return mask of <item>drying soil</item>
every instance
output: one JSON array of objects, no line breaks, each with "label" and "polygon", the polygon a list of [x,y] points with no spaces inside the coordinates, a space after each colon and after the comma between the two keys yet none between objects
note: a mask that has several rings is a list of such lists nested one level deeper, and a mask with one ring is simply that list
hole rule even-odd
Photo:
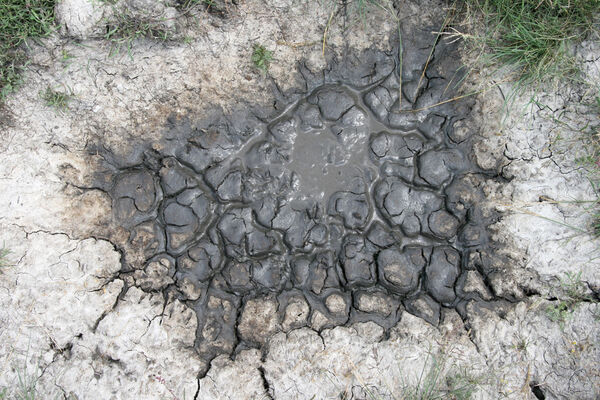
[{"label": "drying soil", "polygon": [[[220,3],[185,11],[178,2],[122,0],[115,4],[62,0],[56,10],[61,29],[49,39],[32,45],[24,86],[6,101],[2,116],[0,234],[11,263],[0,273],[0,387],[15,388],[23,375],[34,382],[41,398],[90,399],[221,399],[404,398],[411,388],[426,383],[443,395],[469,398],[594,399],[600,395],[598,240],[581,233],[591,218],[577,202],[593,199],[593,190],[575,159],[584,151],[574,132],[599,122],[585,105],[589,95],[582,86],[547,89],[532,104],[524,93],[510,104],[516,112],[504,113],[509,84],[491,86],[494,77],[467,73],[470,57],[459,41],[435,36],[445,17],[445,2],[397,1],[391,10],[373,9],[362,20],[344,6],[331,15],[332,5],[284,0]],[[121,43],[105,39],[106,30],[122,21],[125,9],[129,18],[158,22],[170,40],[138,39]],[[600,73],[594,42],[577,48],[588,81],[597,83]],[[48,107],[38,94],[48,87],[72,93],[67,111]],[[253,66],[251,56],[255,43],[274,51],[267,73]]]}]

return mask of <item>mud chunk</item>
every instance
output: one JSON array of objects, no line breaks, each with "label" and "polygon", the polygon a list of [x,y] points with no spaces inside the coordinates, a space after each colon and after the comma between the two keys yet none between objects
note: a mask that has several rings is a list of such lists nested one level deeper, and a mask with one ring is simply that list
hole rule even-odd
[{"label": "mud chunk", "polygon": [[342,115],[354,105],[354,100],[350,94],[340,87],[326,87],[311,95],[308,99],[309,102],[318,106],[322,116],[326,119],[332,121],[338,120]]},{"label": "mud chunk", "polygon": [[397,240],[389,230],[380,222],[376,221],[371,226],[367,234],[367,239],[373,244],[378,247],[382,248],[386,248],[398,243]]},{"label": "mud chunk", "polygon": [[427,262],[425,257],[423,248],[415,247],[407,247],[402,251],[395,247],[381,251],[377,257],[377,264],[379,273],[379,277],[383,284],[391,291],[400,295],[406,295],[416,290],[419,284],[421,273]]},{"label": "mud chunk", "polygon": [[471,136],[476,132],[477,132],[477,128],[468,126],[465,120],[456,121],[448,131],[448,136],[452,141],[456,143],[460,143],[464,141]]},{"label": "mud chunk", "polygon": [[285,160],[285,156],[276,145],[268,141],[260,141],[252,146],[249,151],[245,154],[246,166],[250,169],[263,169],[274,164],[280,164]]},{"label": "mud chunk", "polygon": [[300,117],[301,121],[301,125],[305,130],[310,129],[317,129],[323,127],[323,123],[318,107],[311,105],[307,103],[303,103],[299,108],[298,113]]},{"label": "mud chunk", "polygon": [[359,310],[366,313],[374,313],[384,318],[386,318],[397,312],[399,307],[399,301],[381,291],[376,291],[372,292],[366,291],[358,291],[355,296],[355,307]]},{"label": "mud chunk", "polygon": [[159,172],[161,186],[165,195],[170,196],[182,191],[186,188],[195,186],[195,181],[185,174],[183,167],[178,163],[176,159],[170,157],[163,160],[163,166]]},{"label": "mud chunk", "polygon": [[337,215],[343,218],[344,224],[348,229],[363,229],[367,224],[371,211],[369,202],[366,194],[357,194],[349,192],[336,192],[331,197],[329,201],[328,210],[329,215]]},{"label": "mud chunk", "polygon": [[306,257],[297,257],[291,262],[292,266],[292,274],[293,282],[296,287],[304,287],[309,279],[310,269],[311,260]]},{"label": "mud chunk", "polygon": [[413,188],[399,180],[394,178],[386,178],[376,185],[374,192],[375,201],[378,208],[391,224],[402,227],[403,232],[407,235],[415,235],[420,232],[430,213],[441,208],[443,201],[439,196],[432,192]]},{"label": "mud chunk", "polygon": [[177,254],[183,250],[186,244],[190,242],[194,237],[196,232],[199,227],[199,221],[191,209],[176,202],[170,202],[163,211],[163,217],[167,226],[166,230],[167,236],[167,245],[169,252]]},{"label": "mud chunk", "polygon": [[135,283],[143,290],[160,290],[173,283],[173,276],[175,273],[175,262],[172,257],[166,254],[162,254],[152,258],[147,264],[143,270],[136,270],[134,274]]},{"label": "mud chunk", "polygon": [[446,201],[447,209],[459,218],[464,219],[469,209],[473,208],[480,197],[478,190],[478,186],[479,184],[478,179],[473,176],[465,176],[454,179],[445,189]]},{"label": "mud chunk", "polygon": [[258,256],[265,255],[277,247],[277,241],[276,236],[272,233],[266,233],[258,230],[254,230],[247,234],[247,251],[248,255],[253,256]]},{"label": "mud chunk", "polygon": [[341,119],[342,125],[346,126],[357,127],[364,127],[367,123],[367,117],[364,111],[357,107],[353,106],[347,111],[343,115]]},{"label": "mud chunk", "polygon": [[217,194],[221,200],[226,201],[241,201],[242,187],[242,173],[239,171],[233,171],[227,175],[219,185],[217,189]]},{"label": "mud chunk", "polygon": [[219,294],[209,292],[206,299],[199,308],[195,309],[198,319],[198,351],[201,356],[209,359],[218,354],[227,354],[232,352],[236,343],[235,332],[235,327],[237,312],[239,305],[239,300],[232,296],[221,293]]},{"label": "mud chunk", "polygon": [[223,275],[229,287],[234,293],[243,294],[251,290],[254,286],[251,280],[251,273],[252,263],[247,261],[245,262],[239,262],[233,261],[228,263],[223,270]]},{"label": "mud chunk", "polygon": [[380,121],[385,121],[387,118],[391,107],[397,99],[397,93],[391,92],[384,86],[378,86],[369,92],[364,95],[364,101],[365,103],[377,118]]},{"label": "mud chunk", "polygon": [[177,280],[177,287],[179,290],[183,299],[188,300],[194,301],[199,299],[206,291],[208,287],[208,283],[201,283],[194,281],[188,277],[184,276]]},{"label": "mud chunk", "polygon": [[440,115],[434,114],[430,114],[422,123],[418,125],[418,130],[425,136],[430,139],[434,139],[438,141],[441,141],[443,137],[443,133],[442,128],[447,118]]},{"label": "mud chunk", "polygon": [[465,246],[479,246],[485,244],[487,240],[487,233],[484,227],[478,224],[474,223],[469,223],[464,226],[459,235],[459,239],[462,241]]},{"label": "mud chunk", "polygon": [[445,239],[449,239],[456,235],[459,225],[458,219],[451,214],[444,210],[438,210],[429,215],[428,222],[429,228],[433,234],[441,238]]},{"label": "mud chunk", "polygon": [[423,141],[415,134],[404,135],[396,134],[391,134],[387,132],[381,132],[371,136],[370,145],[370,150],[372,158],[376,161],[384,160],[397,162],[401,160],[412,159],[423,148]]},{"label": "mud chunk", "polygon": [[154,221],[148,221],[135,226],[130,232],[128,243],[132,249],[132,251],[125,254],[127,263],[136,268],[140,268],[143,263],[150,258],[155,255],[166,250],[166,239],[162,227]]},{"label": "mud chunk", "polygon": [[314,315],[321,312],[324,318],[319,321],[320,328],[337,326],[345,323],[348,321],[351,302],[350,294],[334,288],[329,288],[322,293],[317,303],[313,305],[315,309],[311,323],[315,321],[315,318],[319,317]]},{"label": "mud chunk", "polygon": [[172,202],[166,206],[163,212],[163,216],[166,224],[178,227],[186,226],[195,223],[195,216],[193,212],[189,207],[179,204],[175,202]]},{"label": "mud chunk", "polygon": [[367,116],[364,112],[354,105],[349,110],[345,112],[341,119],[341,122],[336,124],[331,127],[332,132],[336,135],[339,141],[345,146],[350,147],[356,145],[360,145],[366,138],[368,134]]},{"label": "mud chunk", "polygon": [[276,143],[283,145],[282,149],[287,149],[293,144],[297,134],[296,129],[297,124],[294,118],[286,118],[272,124],[268,129],[271,135],[274,139]]},{"label": "mud chunk", "polygon": [[310,324],[311,328],[317,331],[320,331],[329,325],[331,325],[331,322],[324,314],[317,310],[315,310],[312,315],[310,322]]},{"label": "mud chunk", "polygon": [[181,272],[185,272],[189,276],[193,276],[196,280],[201,281],[207,280],[212,276],[214,272],[219,270],[222,260],[222,256],[217,245],[207,240],[202,240],[201,242],[188,249],[186,253],[178,258],[177,263],[178,268]]},{"label": "mud chunk", "polygon": [[176,254],[182,251],[185,247],[187,243],[191,241],[204,225],[210,216],[211,206],[209,201],[204,192],[199,189],[188,189],[178,195],[176,199],[168,201],[163,211],[163,218],[166,225],[167,241],[169,251]]},{"label": "mud chunk", "polygon": [[205,225],[211,215],[212,209],[212,203],[204,191],[198,188],[191,189],[188,189],[179,194],[176,198],[177,203],[189,207],[194,213],[194,214],[198,219],[200,225]]},{"label": "mud chunk", "polygon": [[256,217],[256,221],[260,224],[266,228],[272,228],[272,222],[277,212],[278,206],[278,202],[276,198],[270,196],[266,196],[254,202],[251,206],[254,213]]},{"label": "mud chunk", "polygon": [[367,285],[374,284],[377,278],[376,276],[375,263],[373,257],[374,249],[370,249],[366,246],[364,238],[358,235],[349,235],[344,238],[340,260],[343,266],[344,274],[348,285],[351,286]]},{"label": "mud chunk", "polygon": [[316,294],[321,294],[325,288],[340,287],[340,281],[336,271],[336,267],[337,259],[331,251],[318,253],[311,258],[303,257],[295,261],[293,265],[293,275],[296,286],[305,288]]},{"label": "mud chunk", "polygon": [[223,240],[227,256],[238,259],[240,259],[246,256],[246,235],[256,229],[252,224],[252,214],[250,209],[246,208],[232,208],[223,214],[217,224],[217,228]]},{"label": "mud chunk", "polygon": [[328,275],[327,269],[322,266],[317,264],[317,265],[313,267],[313,272],[311,277],[310,284],[309,288],[316,294],[320,294],[323,289],[325,285],[325,281]]},{"label": "mud chunk", "polygon": [[[311,244],[311,238],[319,240],[318,232],[315,232],[315,236],[310,237],[309,233],[316,225],[314,218],[316,217],[318,211],[315,210],[309,205],[301,203],[299,204],[286,203],[279,208],[276,215],[272,220],[271,227],[284,232],[284,240],[287,245],[293,248],[304,249],[308,249]],[[323,234],[326,232],[320,232]]]},{"label": "mud chunk", "polygon": [[[410,131],[414,130],[426,119],[427,115],[427,111],[413,111],[409,112],[397,110],[397,106],[395,105],[391,107],[391,112],[388,114],[387,123],[392,128],[401,130],[406,131]],[[393,97],[397,97],[397,93],[396,95]]]},{"label": "mud chunk", "polygon": [[477,271],[469,270],[466,274],[466,279],[463,288],[463,292],[469,294],[476,294],[480,296],[484,300],[491,300],[493,297],[488,289],[485,284],[482,277]]},{"label": "mud chunk", "polygon": [[279,330],[279,324],[277,316],[277,310],[278,306],[277,302],[274,298],[268,297],[248,300],[245,304],[241,313],[241,317],[237,329],[240,336],[243,340],[260,345],[264,344],[268,338]]},{"label": "mud chunk", "polygon": [[113,208],[116,219],[122,226],[129,227],[140,223],[152,217],[150,214],[155,207],[158,199],[155,181],[150,171],[143,170],[139,171],[125,173],[118,177],[112,191],[113,197]]},{"label": "mud chunk", "polygon": [[404,303],[406,310],[410,313],[426,321],[435,326],[438,326],[440,321],[440,306],[435,300],[430,297],[426,295],[421,295],[415,298],[407,299]]},{"label": "mud chunk", "polygon": [[286,261],[280,257],[270,257],[254,262],[252,265],[252,278],[257,284],[266,289],[271,290],[275,290],[281,287],[287,279],[289,275],[289,269]]},{"label": "mud chunk", "polygon": [[465,167],[465,162],[461,153],[451,150],[443,150],[441,151],[429,151],[419,156],[418,161],[418,167],[419,175],[423,180],[426,183],[432,186],[438,187],[448,182],[454,173],[462,171]]},{"label": "mud chunk", "polygon": [[381,169],[381,173],[386,176],[397,177],[401,178],[408,182],[412,182],[415,168],[414,169],[413,158],[409,159],[404,159],[397,162],[393,162],[387,161],[382,164]]},{"label": "mud chunk", "polygon": [[454,287],[457,278],[459,274],[460,256],[456,250],[448,246],[434,247],[430,260],[430,262],[426,269],[427,283],[427,288],[432,297],[441,303],[450,304],[456,297]]},{"label": "mud chunk", "polygon": [[202,173],[213,161],[213,157],[210,150],[200,147],[193,142],[193,140],[188,139],[188,142],[183,146],[177,150],[176,155],[177,159],[191,168],[197,173]]},{"label": "mud chunk", "polygon": [[241,165],[240,162],[234,162],[231,166],[226,163],[221,163],[207,170],[205,176],[207,182],[216,193],[219,200],[224,202],[233,201],[241,201],[243,189]]},{"label": "mud chunk", "polygon": [[210,241],[205,239],[200,242],[189,249],[177,259],[177,270],[176,277],[177,285],[182,287],[185,286],[188,292],[198,294],[202,287],[206,287],[206,283],[221,269],[222,257],[219,247]]},{"label": "mud chunk", "polygon": [[311,229],[309,233],[309,243],[313,244],[317,246],[322,245],[327,241],[328,231],[327,226],[323,224],[315,224]]},{"label": "mud chunk", "polygon": [[291,298],[288,302],[285,312],[282,324],[282,328],[285,332],[305,326],[307,323],[310,312],[310,309],[308,304],[303,296],[299,295]]},{"label": "mud chunk", "polygon": [[333,294],[326,297],[325,304],[329,312],[336,314],[342,314],[347,312],[347,305],[345,299],[341,295],[337,294]]}]

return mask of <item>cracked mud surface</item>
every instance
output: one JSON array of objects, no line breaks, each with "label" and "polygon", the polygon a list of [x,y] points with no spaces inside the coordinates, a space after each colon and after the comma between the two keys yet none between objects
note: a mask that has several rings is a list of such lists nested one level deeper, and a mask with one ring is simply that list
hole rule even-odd
[{"label": "cracked mud surface", "polygon": [[[434,359],[444,364],[442,388],[464,373],[479,384],[471,399],[597,399],[599,394],[598,261],[588,260],[598,242],[590,237],[573,237],[571,229],[547,219],[584,227],[586,218],[575,205],[560,200],[587,200],[591,191],[571,153],[553,139],[571,133],[553,122],[566,117],[576,127],[592,126],[598,118],[586,114],[581,89],[547,90],[527,113],[501,120],[506,85],[436,107],[429,106],[481,87],[459,89],[457,46],[441,38],[420,87],[416,87],[448,5],[445,1],[397,1],[392,5],[403,23],[402,102],[398,104],[397,24],[384,10],[375,10],[353,29],[341,10],[331,21],[324,55],[321,40],[331,11],[319,3],[288,0],[246,0],[227,10],[227,16],[205,13],[189,27],[184,20],[166,18],[165,25],[179,36],[168,42],[135,41],[129,54],[107,57],[111,47],[104,38],[106,24],[115,23],[115,8],[106,2],[61,0],[57,10],[62,29],[46,42],[32,43],[30,68],[21,91],[6,101],[10,113],[1,145],[0,242],[11,250],[8,267],[0,269],[0,388],[13,388],[24,374],[36,379],[39,398],[92,399],[227,399],[372,398],[402,398],[407,386],[416,386]],[[566,273],[581,273],[585,298],[562,324],[548,318],[547,307],[558,305],[565,294],[559,283]],[[177,15],[176,1],[119,0],[116,7],[127,7],[136,15]],[[68,112],[58,113],[44,105],[38,94],[49,86],[74,89]],[[264,44],[275,55],[266,77],[250,63],[254,43]],[[579,47],[590,80],[600,77],[597,46],[590,42]],[[488,87],[489,78],[474,74],[461,82]],[[530,101],[526,95],[516,109]]]},{"label": "cracked mud surface", "polygon": [[127,238],[123,276],[131,285],[184,301],[197,315],[196,349],[207,362],[221,353],[230,354],[238,347],[261,345],[275,332],[309,326],[317,330],[371,320],[388,329],[398,323],[404,310],[437,326],[442,306],[462,310],[468,300],[493,300],[482,276],[488,265],[475,256],[492,252],[485,227],[493,220],[477,207],[483,196],[474,183],[491,177],[470,160],[471,133],[464,123],[472,103],[467,100],[435,105],[457,92],[453,83],[461,79],[455,45],[439,42],[424,76],[420,77],[427,59],[415,49],[426,49],[430,38],[424,34],[404,48],[409,62],[404,62],[400,89],[396,56],[371,49],[353,58],[349,55],[321,74],[312,74],[300,65],[307,88],[266,118],[247,111],[228,116],[219,113],[197,125],[171,119],[161,144],[141,146],[120,159],[98,145],[90,151],[103,157],[103,169],[97,176],[97,187],[111,195],[115,226]]}]

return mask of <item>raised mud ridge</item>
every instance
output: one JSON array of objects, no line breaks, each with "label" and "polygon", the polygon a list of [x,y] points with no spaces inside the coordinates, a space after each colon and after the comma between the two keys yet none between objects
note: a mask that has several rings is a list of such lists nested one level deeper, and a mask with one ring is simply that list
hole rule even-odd
[{"label": "raised mud ridge", "polygon": [[127,244],[123,274],[143,290],[158,291],[183,300],[198,314],[197,351],[207,360],[221,353],[232,353],[237,346],[259,346],[271,332],[309,326],[317,330],[358,321],[374,321],[387,329],[396,324],[404,310],[437,325],[441,307],[459,307],[469,299],[492,300],[473,255],[485,252],[488,245],[486,226],[491,221],[483,217],[476,204],[484,197],[473,182],[486,177],[470,160],[471,132],[464,120],[470,109],[469,99],[433,106],[454,96],[462,75],[452,45],[438,43],[421,84],[417,87],[431,47],[431,34],[406,35],[402,91],[398,79],[399,68],[396,56],[369,50],[356,57],[349,56],[317,76],[300,66],[306,85],[305,91],[280,96],[270,117],[259,117],[248,110],[226,116],[219,111],[195,125],[182,121],[170,120],[161,143],[139,146],[125,159],[99,149],[105,160],[99,185],[112,196],[115,225]]}]

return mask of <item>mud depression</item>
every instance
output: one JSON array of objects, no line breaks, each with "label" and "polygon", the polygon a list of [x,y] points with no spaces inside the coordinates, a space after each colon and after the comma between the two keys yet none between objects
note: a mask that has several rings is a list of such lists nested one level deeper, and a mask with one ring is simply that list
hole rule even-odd
[{"label": "mud depression", "polygon": [[161,142],[141,144],[122,157],[98,145],[91,151],[103,159],[97,187],[111,194],[115,228],[110,235],[121,239],[123,258],[122,279],[147,291],[161,291],[166,298],[178,298],[195,311],[198,321],[195,347],[204,360],[250,346],[261,346],[272,333],[308,326],[318,330],[359,321],[373,321],[389,330],[405,311],[438,325],[441,307],[454,307],[461,313],[466,301],[488,302],[494,299],[485,282],[492,268],[485,260],[491,246],[486,229],[494,217],[484,215],[477,205],[484,197],[479,188],[485,179],[496,179],[471,161],[472,134],[466,119],[472,105],[469,99],[446,102],[458,93],[457,87],[462,78],[454,46],[440,41],[427,64],[432,44],[430,31],[405,33],[402,69],[397,54],[369,51],[332,61],[325,71],[313,73],[302,65],[298,68],[306,87],[293,93],[276,93],[272,110],[255,110],[249,105],[227,115],[219,110],[198,117],[200,122],[172,118],[167,122]]}]

